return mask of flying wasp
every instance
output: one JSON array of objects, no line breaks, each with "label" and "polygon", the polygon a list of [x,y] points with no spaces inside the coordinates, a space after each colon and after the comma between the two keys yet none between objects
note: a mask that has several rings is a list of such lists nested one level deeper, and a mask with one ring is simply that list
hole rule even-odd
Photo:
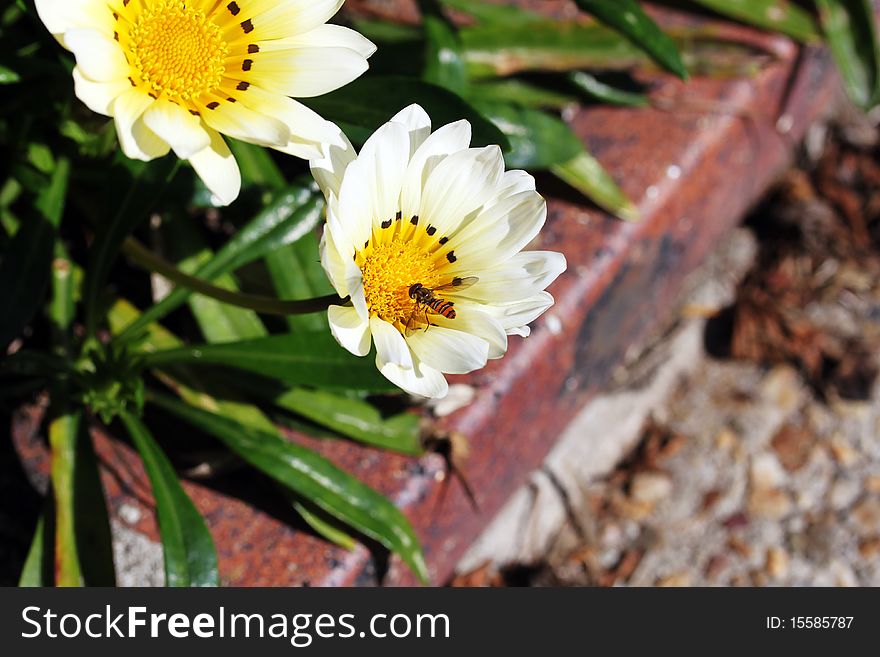
[{"label": "flying wasp", "polygon": [[408,291],[409,297],[415,301],[415,307],[407,323],[407,332],[411,331],[415,320],[419,313],[423,311],[426,328],[430,325],[428,317],[429,311],[442,316],[447,319],[455,319],[456,315],[453,302],[437,295],[438,292],[453,291],[458,292],[468,288],[478,281],[478,277],[455,277],[449,283],[433,288],[426,287],[420,283],[413,284]]}]

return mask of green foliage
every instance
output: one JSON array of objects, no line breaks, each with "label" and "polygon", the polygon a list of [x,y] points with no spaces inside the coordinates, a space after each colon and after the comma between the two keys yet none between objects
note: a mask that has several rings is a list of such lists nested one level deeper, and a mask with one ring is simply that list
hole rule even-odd
[{"label": "green foliage", "polygon": [[[0,397],[13,404],[44,390],[51,400],[45,421],[51,456],[51,486],[20,579],[22,586],[113,584],[114,576],[107,510],[89,426],[99,422],[124,430],[142,458],[155,498],[169,586],[217,585],[222,580],[210,532],[178,479],[174,441],[154,440],[156,418],[170,415],[219,440],[221,448],[268,477],[317,534],[349,550],[364,535],[394,551],[424,580],[425,564],[413,529],[391,502],[308,449],[285,440],[275,423],[285,424],[316,437],[340,438],[409,455],[421,454],[421,416],[385,395],[394,391],[369,358],[354,358],[331,338],[324,312],[273,317],[253,297],[283,304],[319,299],[333,293],[317,253],[325,205],[303,162],[233,140],[230,145],[242,172],[242,197],[230,208],[212,209],[209,193],[190,168],[171,155],[150,163],[131,161],[120,154],[112,121],[89,111],[73,95],[73,58],[42,28],[31,3],[16,1],[0,9],[0,258]],[[353,19],[356,27],[380,45],[367,75],[332,93],[302,102],[341,127],[356,145],[402,108],[419,102],[438,126],[464,118],[473,124],[473,145],[500,144],[508,166],[548,172],[621,219],[636,220],[638,210],[564,119],[579,102],[649,107],[651,91],[633,83],[633,69],[666,70],[677,76],[748,74],[756,64],[747,45],[720,41],[717,29],[698,23],[657,24],[636,0],[576,0],[583,13],[561,21],[505,3],[476,0],[420,0],[422,25]],[[695,0],[677,4],[782,33],[805,43],[827,42],[851,98],[867,110],[880,102],[880,61],[874,9],[868,0],[817,0],[813,3],[778,0]]]}]

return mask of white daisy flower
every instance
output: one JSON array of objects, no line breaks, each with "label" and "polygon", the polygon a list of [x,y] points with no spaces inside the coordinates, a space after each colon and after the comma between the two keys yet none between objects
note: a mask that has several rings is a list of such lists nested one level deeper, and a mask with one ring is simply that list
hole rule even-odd
[{"label": "white daisy flower", "polygon": [[166,155],[172,148],[179,158],[188,160],[213,194],[218,204],[228,204],[238,196],[241,180],[237,165],[221,134],[307,159],[320,156],[319,144],[339,142],[339,129],[290,97],[312,97],[332,91],[354,80],[367,69],[367,59],[376,49],[372,43],[353,30],[324,23],[338,11],[344,0],[69,0],[35,0],[39,16],[53,35],[77,58],[73,74],[76,94],[91,110],[114,118],[122,149],[128,157],[145,161]]},{"label": "white daisy flower", "polygon": [[535,190],[534,178],[522,171],[505,171],[501,150],[496,146],[470,149],[471,127],[467,121],[454,122],[431,133],[430,119],[422,108],[413,104],[373,134],[357,155],[350,144],[325,146],[323,157],[311,162],[312,171],[328,200],[327,219],[321,246],[322,263],[338,294],[351,299],[350,305],[329,307],[328,315],[332,333],[344,349],[363,357],[375,342],[377,367],[390,381],[408,392],[431,398],[443,397],[449,389],[443,373],[461,374],[482,368],[490,358],[501,358],[508,348],[508,335],[528,336],[528,325],[552,305],[553,297],[543,290],[567,268],[564,257],[557,252],[521,251],[538,233],[546,220],[546,202]]}]

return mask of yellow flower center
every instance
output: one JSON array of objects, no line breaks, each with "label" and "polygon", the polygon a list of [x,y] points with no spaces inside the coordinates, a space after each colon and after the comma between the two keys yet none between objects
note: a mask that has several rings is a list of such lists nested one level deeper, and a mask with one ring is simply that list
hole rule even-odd
[{"label": "yellow flower center", "polygon": [[179,99],[189,100],[210,92],[219,87],[223,76],[228,48],[219,27],[200,10],[194,8],[179,0],[159,0],[152,3],[140,13],[129,32],[130,46],[130,64],[140,79],[156,97],[163,95],[172,100]]},{"label": "yellow flower center", "polygon": [[[361,267],[366,301],[371,316],[377,316],[402,330],[406,328],[416,309],[416,303],[409,295],[410,288],[417,282],[428,288],[437,287],[441,282],[441,274],[436,265],[436,256],[415,240],[393,240],[389,242],[376,244],[375,238],[355,259]],[[413,321],[422,322],[422,317],[416,317]]]}]

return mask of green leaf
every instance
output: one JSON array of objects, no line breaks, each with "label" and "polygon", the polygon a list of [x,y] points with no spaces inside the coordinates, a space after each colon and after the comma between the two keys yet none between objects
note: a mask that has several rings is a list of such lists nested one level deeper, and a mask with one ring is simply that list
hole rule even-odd
[{"label": "green leaf", "polygon": [[314,531],[327,540],[346,550],[353,550],[358,542],[344,530],[334,518],[328,517],[317,508],[305,502],[295,501],[293,506],[303,519]]},{"label": "green leaf", "polygon": [[0,353],[4,353],[9,342],[16,338],[41,305],[49,282],[56,234],[61,221],[70,173],[69,161],[63,157],[58,162],[48,184],[36,199],[35,206],[40,214],[27,219],[8,245],[0,266]]},{"label": "green leaf", "polygon": [[152,486],[164,555],[166,585],[172,587],[219,586],[219,577],[216,551],[212,538],[202,517],[183,489],[171,464],[146,427],[135,416],[123,411],[121,418],[141,457]]},{"label": "green leaf", "polygon": [[45,587],[53,585],[53,565],[54,523],[53,515],[54,511],[51,500],[47,500],[44,511],[39,517],[28,553],[18,583],[19,587]]},{"label": "green leaf", "polygon": [[386,391],[394,388],[377,370],[372,358],[358,358],[340,347],[327,330],[310,333],[304,332],[230,343],[196,345],[175,349],[151,352],[142,359],[144,367],[162,367],[179,364],[195,366],[201,364],[221,365],[250,371],[265,377],[275,378],[290,385],[310,385],[318,387],[375,391]]},{"label": "green leaf", "polygon": [[86,316],[86,337],[92,337],[97,326],[100,301],[102,291],[123,242],[129,234],[147,218],[177,170],[179,162],[175,156],[170,155],[150,163],[134,163],[130,164],[134,172],[130,187],[112,220],[100,229],[93,245],[84,283],[84,301]]},{"label": "green leaf", "polygon": [[[192,294],[188,300],[188,304],[207,342],[227,342],[244,339],[264,337],[269,334],[256,312],[226,304],[200,294]],[[172,221],[163,226],[162,237],[171,256],[176,259],[182,254],[192,254],[176,263],[180,270],[192,274],[214,257],[214,253],[205,246],[204,241],[193,223],[189,221]],[[236,292],[240,290],[235,276],[227,273],[215,279],[214,285]]]},{"label": "green leaf", "polygon": [[6,66],[0,64],[0,85],[11,84],[17,83],[21,80],[21,76],[17,72]]},{"label": "green leaf", "polygon": [[287,183],[282,173],[275,163],[268,149],[229,138],[228,142],[241,172],[243,186],[256,185],[279,191],[283,189]]},{"label": "green leaf", "polygon": [[170,398],[154,395],[150,400],[158,406],[217,438],[248,463],[309,500],[326,512],[397,553],[424,582],[428,582],[428,575],[422,552],[412,527],[403,514],[383,496],[313,452],[271,433],[260,431],[220,416],[194,408]]},{"label": "green leaf", "polygon": [[725,16],[762,28],[779,32],[803,42],[812,42],[818,40],[819,34],[815,21],[808,11],[789,0],[691,0],[698,4]]},{"label": "green leaf", "polygon": [[375,407],[364,401],[339,396],[326,391],[294,388],[277,397],[274,401],[277,405],[349,437],[369,445],[412,455],[420,455],[423,451],[419,438],[419,416],[411,413],[402,413],[385,420]]},{"label": "green leaf", "polygon": [[443,14],[436,0],[420,0],[426,43],[425,69],[423,73],[424,80],[450,90],[461,95],[468,83],[467,70],[462,54],[461,44],[455,29]]},{"label": "green leaf", "polygon": [[[295,186],[282,193],[250,222],[236,233],[216,254],[211,260],[198,268],[194,275],[206,280],[211,280],[255,260],[276,249],[296,241],[315,228],[323,218],[323,198],[310,189],[300,186]],[[178,287],[164,299],[148,309],[118,335],[119,340],[130,339],[151,322],[158,321],[185,302],[193,292],[183,287]]]},{"label": "green leaf", "polygon": [[524,71],[566,71],[585,68],[594,68],[606,70],[625,70],[642,64],[648,61],[644,53],[617,33],[601,25],[593,24],[586,25],[578,22],[545,20],[538,22],[508,25],[486,24],[464,28],[459,32],[470,74],[475,77],[503,77]]},{"label": "green leaf", "polygon": [[600,21],[618,31],[651,56],[659,65],[683,79],[688,79],[687,71],[675,44],[644,11],[636,0],[574,0],[580,8],[596,17]]},{"label": "green leaf", "polygon": [[500,5],[483,2],[476,0],[439,0],[442,4],[448,7],[465,13],[482,22],[499,25],[511,25],[543,21],[547,19],[540,14],[507,4]]},{"label": "green leaf", "polygon": [[651,104],[647,94],[623,90],[604,83],[586,72],[578,71],[569,74],[568,78],[575,87],[592,99],[611,104],[634,107],[647,107]]},{"label": "green leaf", "polygon": [[439,126],[466,118],[472,125],[474,146],[498,144],[506,149],[507,143],[505,137],[495,126],[471,106],[455,94],[443,88],[415,78],[370,76],[361,78],[331,93],[315,98],[301,99],[304,103],[324,117],[337,123],[353,142],[362,144],[377,129],[403,108],[414,103],[421,105],[432,119],[434,125]]},{"label": "green leaf", "polygon": [[582,150],[580,140],[562,120],[541,111],[499,103],[480,102],[476,105],[506,135],[511,147],[505,154],[505,162],[509,168],[546,169],[553,165],[569,161]]},{"label": "green leaf", "polygon": [[843,78],[847,92],[852,101],[864,109],[869,109],[880,101],[880,60],[875,15],[869,0],[816,0],[819,11],[820,21],[834,58]]},{"label": "green leaf", "polygon": [[61,414],[50,423],[49,436],[52,458],[51,477],[55,511],[55,556],[56,586],[112,586],[115,580],[109,522],[95,455],[87,428],[79,413]]},{"label": "green leaf", "polygon": [[516,79],[507,79],[503,80],[485,80],[471,86],[468,91],[468,100],[477,105],[482,102],[499,103],[507,103],[535,109],[548,109],[561,110],[567,106],[577,104],[577,97],[562,93]]},{"label": "green leaf", "polygon": [[552,166],[551,170],[555,175],[593,200],[596,204],[623,219],[636,222],[639,218],[639,212],[637,208],[625,195],[617,184],[593,156],[584,151],[568,162]]},{"label": "green leaf", "polygon": [[[334,291],[320,262],[319,243],[317,235],[313,232],[305,235],[298,241],[267,254],[265,262],[274,286],[279,298],[290,299],[307,299],[332,294]],[[285,318],[292,331],[311,331],[328,330],[326,313],[322,311],[317,313],[289,315]]]}]

